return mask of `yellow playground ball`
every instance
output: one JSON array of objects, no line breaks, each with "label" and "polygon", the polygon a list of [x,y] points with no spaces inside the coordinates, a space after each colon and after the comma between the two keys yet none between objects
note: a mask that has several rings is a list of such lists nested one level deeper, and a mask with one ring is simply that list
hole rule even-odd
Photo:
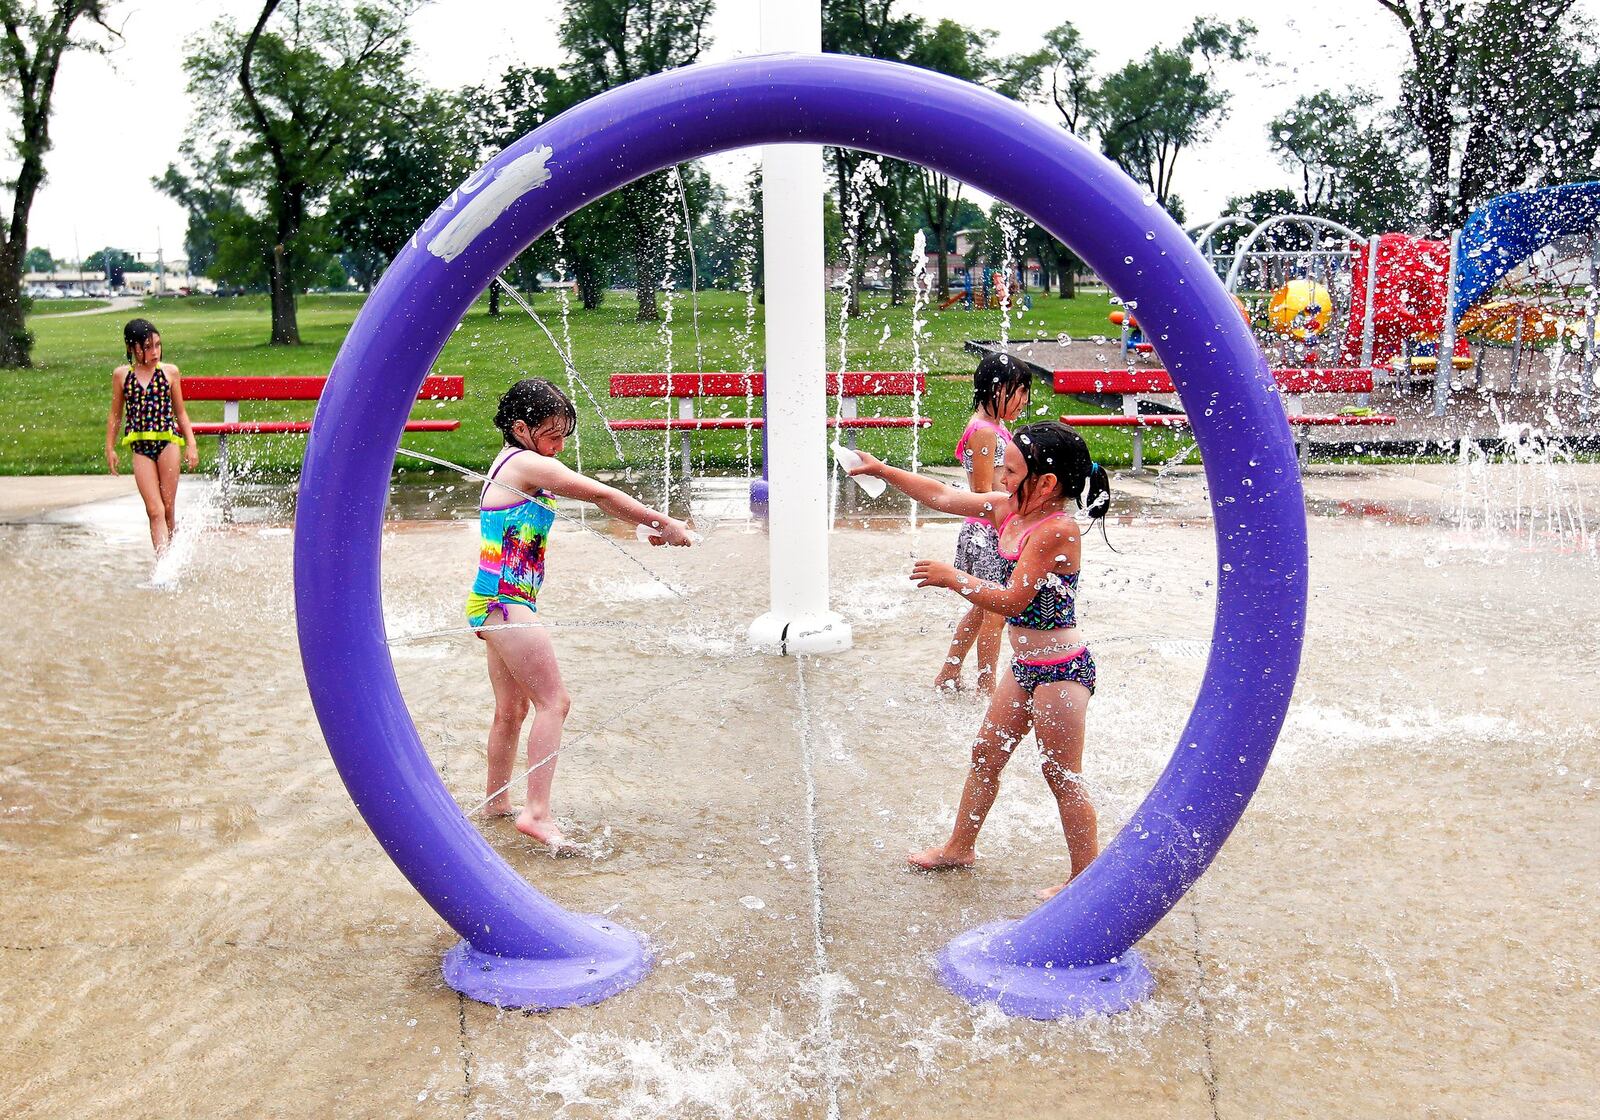
[{"label": "yellow playground ball", "polygon": [[1305,279],[1295,279],[1289,281],[1272,294],[1268,309],[1269,322],[1276,331],[1302,340],[1319,335],[1327,328],[1332,317],[1333,303],[1331,295],[1325,286]]}]

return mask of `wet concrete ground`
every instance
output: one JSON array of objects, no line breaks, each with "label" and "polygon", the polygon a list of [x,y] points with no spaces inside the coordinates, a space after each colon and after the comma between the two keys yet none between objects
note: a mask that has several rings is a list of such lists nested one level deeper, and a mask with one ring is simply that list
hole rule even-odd
[{"label": "wet concrete ground", "polygon": [[[544,600],[574,703],[556,805],[585,854],[552,861],[501,822],[479,822],[496,850],[569,909],[607,912],[649,936],[658,966],[640,986],[597,1007],[525,1016],[468,1003],[440,983],[438,960],[455,939],[388,863],[344,795],[310,711],[295,649],[284,502],[246,502],[240,522],[217,524],[205,484],[186,480],[182,508],[199,524],[179,562],[153,580],[141,511],[129,495],[84,508],[7,479],[0,585],[17,638],[0,650],[0,870],[8,889],[0,932],[0,1105],[6,1116],[195,1116],[950,1117],[982,1115],[1240,1117],[1593,1115],[1600,989],[1593,841],[1600,833],[1600,723],[1592,687],[1600,661],[1594,511],[1600,508],[1600,467],[1469,463],[1453,466],[1311,469],[1313,571],[1309,635],[1296,701],[1263,787],[1214,867],[1141,946],[1158,982],[1151,1002],[1115,1019],[1041,1025],[970,1007],[938,987],[928,959],[955,932],[1030,908],[1033,887],[1062,877],[1067,857],[1031,747],[1014,761],[973,872],[929,878],[904,871],[900,853],[947,828],[979,709],[969,699],[935,700],[929,685],[960,605],[904,579],[911,555],[948,555],[955,525],[908,521],[894,505],[856,507],[832,540],[835,599],[856,630],[854,650],[802,662],[746,654],[742,629],[765,605],[765,534],[738,509],[738,480],[697,487],[706,548],[652,552],[598,518],[557,528]],[[1170,756],[1205,663],[1215,565],[1201,475],[1117,479],[1121,517],[1087,545],[1081,610],[1103,677],[1092,707],[1085,769],[1109,840]],[[465,808],[481,800],[488,687],[477,642],[453,628],[476,545],[460,494],[395,500],[382,581],[398,676],[443,780]]]}]

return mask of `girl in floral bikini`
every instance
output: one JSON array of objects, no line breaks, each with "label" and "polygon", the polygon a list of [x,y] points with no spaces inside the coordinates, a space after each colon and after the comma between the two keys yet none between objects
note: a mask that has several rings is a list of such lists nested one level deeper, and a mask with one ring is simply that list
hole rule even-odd
[{"label": "girl in floral bikini", "polygon": [[106,433],[105,452],[109,474],[119,475],[118,427],[126,427],[119,443],[130,450],[135,481],[146,508],[152,543],[158,557],[167,549],[176,526],[175,507],[180,470],[178,446],[182,444],[188,469],[196,469],[199,461],[196,443],[183,401],[178,367],[161,362],[161,338],[155,327],[143,318],[126,323],[124,334],[128,363],[115,369],[112,376],[112,398]]},{"label": "girl in floral bikini", "polygon": [[562,848],[563,835],[549,808],[556,759],[570,702],[547,628],[535,624],[538,594],[544,578],[546,548],[556,513],[557,496],[591,502],[621,521],[653,528],[652,544],[690,545],[688,527],[612,488],[569,469],[555,458],[576,426],[575,409],[565,395],[545,380],[527,379],[514,383],[501,399],[494,422],[506,444],[492,466],[480,499],[480,551],[478,569],[466,606],[467,620],[487,646],[488,673],[496,702],[488,740],[487,813],[509,816],[515,812],[508,789],[521,728],[531,704],[535,715],[527,739],[528,772],[526,803],[514,822],[517,828],[555,852]]},{"label": "girl in floral bikini", "polygon": [[[973,414],[956,445],[956,456],[966,470],[968,490],[975,494],[993,492],[1009,458],[1016,455],[1006,424],[1020,416],[1030,402],[1031,372],[1019,361],[1007,354],[990,353],[981,360],[974,374]],[[962,661],[975,646],[976,686],[986,696],[992,693],[1004,622],[1003,618],[974,604],[962,616],[934,686],[939,689],[959,690]],[[954,567],[983,581],[1000,579],[996,527],[985,519],[968,517],[958,534]]]},{"label": "girl in floral bikini", "polygon": [[[946,843],[908,855],[910,864],[925,871],[972,866],[976,840],[997,793],[1000,775],[1016,746],[1032,726],[1043,761],[1043,774],[1056,800],[1075,878],[1098,854],[1096,816],[1080,779],[1088,703],[1096,684],[1095,662],[1076,629],[1075,602],[1081,559],[1081,533],[1067,502],[1077,503],[1093,519],[1104,518],[1111,498],[1107,474],[1092,460],[1080,435],[1055,421],[1026,425],[1013,435],[1018,454],[1007,459],[998,490],[974,495],[913,473],[889,467],[867,454],[851,473],[876,475],[932,509],[987,520],[997,528],[1001,564],[1000,579],[979,580],[946,563],[916,560],[911,577],[921,586],[953,589],[977,606],[1005,617],[1014,654],[1010,674],[998,682],[976,741],[952,832]],[[1041,898],[1056,894],[1064,884],[1039,891]]]}]

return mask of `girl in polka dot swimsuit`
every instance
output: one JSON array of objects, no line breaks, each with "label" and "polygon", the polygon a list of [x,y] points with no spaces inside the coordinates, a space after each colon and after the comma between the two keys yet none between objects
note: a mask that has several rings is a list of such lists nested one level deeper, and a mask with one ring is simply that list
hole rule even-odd
[{"label": "girl in polka dot swimsuit", "polygon": [[[161,337],[149,321],[135,318],[123,328],[128,361],[112,373],[112,398],[106,433],[105,454],[110,475],[119,475],[118,445],[129,448],[134,477],[147,513],[152,543],[158,556],[167,549],[176,526],[175,508],[180,468],[179,445],[184,447],[184,458],[190,471],[198,467],[198,450],[183,400],[178,367],[161,362]],[[120,442],[117,437],[119,427],[124,429]]]}]

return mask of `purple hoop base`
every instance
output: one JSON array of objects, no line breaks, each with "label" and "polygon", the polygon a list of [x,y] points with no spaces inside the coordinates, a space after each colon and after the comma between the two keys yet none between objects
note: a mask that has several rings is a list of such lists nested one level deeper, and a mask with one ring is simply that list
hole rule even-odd
[{"label": "purple hoop base", "polygon": [[1118,1013],[1147,998],[1153,989],[1154,979],[1139,954],[1131,949],[1109,963],[1070,967],[1019,963],[1007,933],[1020,923],[1013,921],[1000,921],[979,926],[953,939],[936,956],[936,967],[942,983],[954,993],[975,1004],[994,1003],[1007,1015],[1043,1020]]},{"label": "purple hoop base", "polygon": [[503,957],[481,952],[464,939],[444,955],[442,969],[444,980],[452,989],[473,1000],[507,1009],[545,1010],[595,1004],[638,983],[652,969],[651,957],[639,936],[600,915],[573,915],[607,937],[614,952],[586,957],[518,958]]}]

